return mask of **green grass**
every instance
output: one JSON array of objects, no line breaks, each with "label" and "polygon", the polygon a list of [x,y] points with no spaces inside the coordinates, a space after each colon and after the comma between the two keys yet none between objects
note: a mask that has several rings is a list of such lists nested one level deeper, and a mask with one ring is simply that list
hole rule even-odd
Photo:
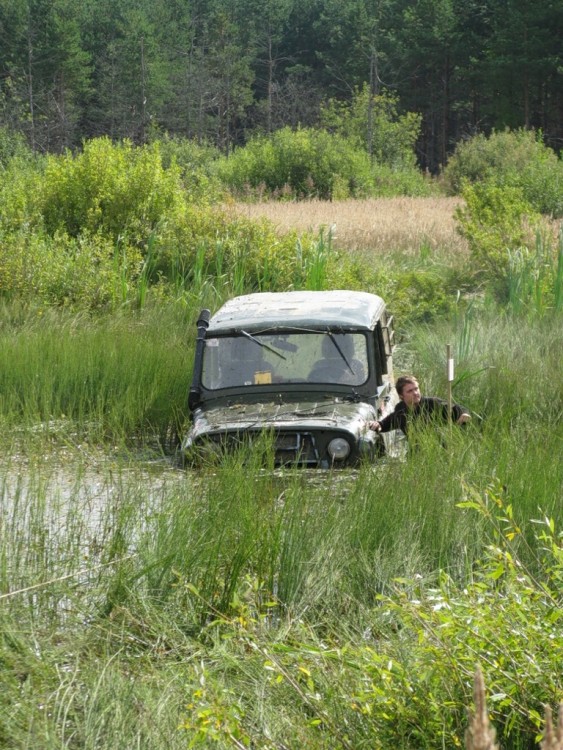
[{"label": "green grass", "polygon": [[163,441],[184,417],[185,403],[190,382],[193,322],[199,310],[195,302],[191,308],[185,305],[162,305],[137,313],[122,313],[92,318],[86,314],[61,312],[50,308],[30,308],[16,314],[9,308],[0,311],[3,318],[0,334],[0,418],[7,427],[32,426],[39,432],[66,434],[73,443],[80,439],[96,441],[155,437]]}]

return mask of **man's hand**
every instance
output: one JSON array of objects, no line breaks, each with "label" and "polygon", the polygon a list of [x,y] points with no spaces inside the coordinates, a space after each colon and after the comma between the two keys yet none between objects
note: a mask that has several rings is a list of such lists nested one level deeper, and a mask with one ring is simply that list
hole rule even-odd
[{"label": "man's hand", "polygon": [[368,423],[368,428],[373,431],[378,432],[382,431],[381,430],[381,426],[379,422],[380,421],[371,421],[369,422]]},{"label": "man's hand", "polygon": [[458,419],[456,423],[460,425],[465,424],[471,421],[471,415],[467,413],[462,413],[460,417]]}]

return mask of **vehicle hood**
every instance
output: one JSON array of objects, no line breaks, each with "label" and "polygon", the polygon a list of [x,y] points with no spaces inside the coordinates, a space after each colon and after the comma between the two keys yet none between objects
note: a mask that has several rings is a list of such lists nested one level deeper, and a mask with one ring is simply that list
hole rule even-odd
[{"label": "vehicle hood", "polygon": [[347,431],[357,436],[366,429],[366,422],[377,418],[373,405],[363,402],[354,402],[337,398],[287,403],[271,402],[226,404],[195,409],[193,416],[193,424],[184,442],[184,447],[188,447],[205,435],[235,431],[274,429],[278,431],[295,429],[304,430],[324,430]]}]

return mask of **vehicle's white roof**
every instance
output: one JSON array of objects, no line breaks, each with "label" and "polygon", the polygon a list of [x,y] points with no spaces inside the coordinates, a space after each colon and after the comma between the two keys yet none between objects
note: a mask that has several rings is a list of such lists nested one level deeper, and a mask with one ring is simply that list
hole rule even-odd
[{"label": "vehicle's white roof", "polygon": [[385,308],[385,303],[379,296],[364,292],[344,290],[330,291],[298,291],[275,293],[257,293],[236,297],[225,303],[211,318],[208,334],[232,332],[236,330],[257,331],[283,327],[312,329],[329,327],[333,328],[372,329]]}]

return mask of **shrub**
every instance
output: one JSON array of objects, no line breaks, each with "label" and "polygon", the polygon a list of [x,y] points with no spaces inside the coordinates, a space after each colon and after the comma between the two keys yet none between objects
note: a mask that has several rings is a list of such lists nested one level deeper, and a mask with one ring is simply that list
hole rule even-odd
[{"label": "shrub", "polygon": [[179,169],[173,165],[167,170],[163,167],[158,144],[136,148],[129,142],[114,144],[107,138],[99,138],[85,143],[81,153],[48,158],[46,169],[41,181],[41,207],[45,229],[50,234],[60,231],[76,237],[82,232],[100,233],[114,240],[126,236],[134,243],[143,243],[167,214],[183,204],[185,197],[181,188]]},{"label": "shrub", "polygon": [[491,182],[501,187],[520,189],[523,197],[537,211],[557,217],[563,216],[563,163],[550,148],[546,147],[537,133],[525,130],[511,131],[507,130],[503,132],[494,132],[488,137],[481,134],[459,144],[444,170],[444,176],[447,187],[452,194],[459,194],[466,183],[477,184],[483,181]]},{"label": "shrub", "polygon": [[427,197],[437,192],[436,186],[418,169],[413,167],[397,169],[384,165],[374,165],[374,166],[374,189],[373,193],[374,197],[394,197],[398,196]]},{"label": "shrub", "polygon": [[276,232],[273,224],[265,220],[254,221],[211,207],[190,206],[184,212],[168,222],[155,236],[152,276],[188,289],[193,285],[198,286],[198,277],[208,279],[217,287],[241,294],[246,291],[270,291],[286,289],[303,282],[311,265],[318,265],[319,242],[311,235],[305,234],[298,238],[297,232],[289,232],[281,236]]},{"label": "shrub", "polygon": [[510,253],[530,243],[539,222],[539,215],[525,198],[521,187],[501,187],[493,179],[473,184],[467,184],[463,191],[465,206],[456,208],[456,216],[460,233],[468,240],[472,257],[478,268],[490,278],[496,291],[502,299],[506,299],[510,257]]},{"label": "shrub", "polygon": [[52,237],[39,232],[31,234],[20,232],[0,236],[0,291],[5,297],[29,299],[45,304],[66,305],[78,305],[85,309],[102,308],[111,303],[125,302],[131,293],[131,288],[140,274],[142,266],[142,256],[137,249],[124,243],[120,246],[99,234],[93,236],[86,232],[75,238],[63,233],[57,233]]},{"label": "shrub", "polygon": [[346,253],[334,253],[329,259],[325,288],[340,288],[371,292],[384,298],[393,315],[404,324],[408,322],[413,323],[427,322],[454,309],[458,293],[458,279],[455,273],[440,266],[422,262],[415,267],[402,267],[399,262],[390,263],[388,259],[369,264],[363,259],[358,259]]},{"label": "shrub", "polygon": [[0,125],[0,169],[4,167],[14,158],[18,158],[24,160],[33,158],[33,154],[27,145],[25,139],[21,133],[13,131],[6,127]]},{"label": "shrub", "polygon": [[30,160],[16,156],[9,160],[5,167],[0,170],[0,204],[2,208],[0,215],[0,229],[7,231],[34,231],[42,228],[42,219],[40,203],[42,192],[41,186],[43,162],[38,160]]},{"label": "shrub", "polygon": [[165,168],[158,143],[137,149],[129,143],[114,144],[104,138],[85,143],[82,153],[48,157],[43,169],[10,161],[7,180],[0,186],[0,196],[4,207],[0,229],[0,290],[7,295],[28,298],[34,295],[44,303],[79,304],[87,308],[132,302],[143,304],[149,287],[157,285],[160,294],[162,290],[200,293],[204,285],[213,285],[219,294],[259,290],[287,289],[293,285],[322,284],[326,247],[307,234],[299,240],[292,231],[281,238],[267,221],[254,222],[213,207],[214,189],[207,190],[203,179],[192,193],[184,188],[181,180],[189,180],[186,150],[183,177],[172,148],[167,155],[171,166]]},{"label": "shrub", "polygon": [[397,111],[398,101],[396,96],[386,93],[374,96],[370,92],[367,82],[361,90],[356,89],[350,103],[331,99],[322,112],[322,125],[330,131],[357,142],[371,155],[377,164],[400,170],[413,170],[416,164],[415,145],[420,132],[421,118],[420,114],[410,113],[400,116]]},{"label": "shrub", "polygon": [[368,154],[353,141],[336,134],[310,129],[299,129],[294,131],[287,127],[267,136],[255,137],[245,146],[236,150],[218,164],[219,175],[229,187],[239,195],[244,195],[249,189],[255,193],[262,191],[271,196],[296,198],[313,197],[328,199],[337,193],[339,198],[368,196],[373,191],[373,177]]},{"label": "shrub", "polygon": [[173,164],[179,168],[184,189],[190,201],[207,202],[221,199],[223,197],[224,189],[216,175],[215,165],[221,154],[219,150],[213,146],[206,144],[199,144],[194,140],[178,137],[173,137],[166,134],[154,141],[160,152],[164,169],[169,169]]}]

